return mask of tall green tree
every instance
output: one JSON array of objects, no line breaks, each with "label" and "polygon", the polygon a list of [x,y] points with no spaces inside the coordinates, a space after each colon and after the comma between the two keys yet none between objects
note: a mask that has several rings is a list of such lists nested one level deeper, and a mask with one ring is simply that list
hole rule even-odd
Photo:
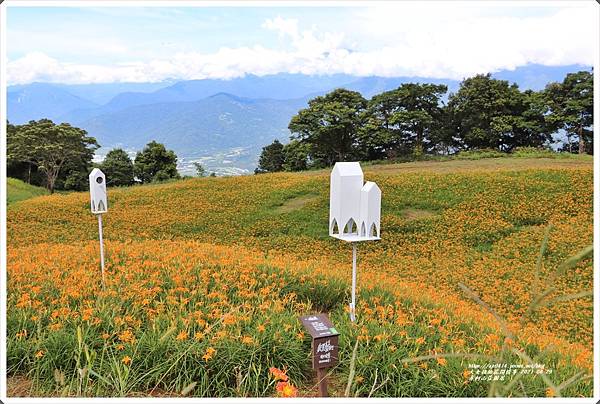
[{"label": "tall green tree", "polygon": [[545,94],[549,112],[547,119],[550,123],[555,125],[560,129],[565,129],[570,143],[571,136],[577,136],[578,140],[578,153],[582,154],[591,149],[588,145],[592,145],[593,141],[593,73],[586,71],[579,71],[579,72],[567,74],[562,83],[552,83],[545,87]]},{"label": "tall green tree", "polygon": [[164,145],[155,141],[150,141],[142,151],[137,153],[134,163],[134,173],[136,178],[142,183],[158,182],[170,179],[178,179],[180,176],[177,170],[177,155],[171,150],[167,150]]},{"label": "tall green tree", "polygon": [[441,98],[447,91],[447,85],[412,83],[406,83],[394,90],[388,91],[372,98],[369,104],[369,108],[379,127],[380,138],[387,147],[392,147],[408,149],[416,156],[423,154],[434,133],[439,130],[443,111],[441,102]]},{"label": "tall green tree", "polygon": [[522,109],[523,97],[516,84],[511,85],[508,81],[493,79],[490,74],[473,76],[462,81],[458,92],[450,95],[448,105],[453,114],[454,126],[458,130],[457,134],[462,146],[468,149],[481,149],[486,148],[497,149],[501,151],[508,151],[516,146],[511,139],[515,136],[516,127],[522,123],[516,119],[520,113],[518,109]]},{"label": "tall green tree", "polygon": [[[7,154],[7,175],[10,177],[19,178],[28,183],[28,184],[32,184],[32,179],[36,185],[42,184],[39,178],[39,174],[37,170],[37,166],[34,166],[32,162],[26,162],[17,160],[15,155]],[[13,125],[7,121],[7,150],[15,142],[14,137],[17,133],[17,126]]]},{"label": "tall green tree", "polygon": [[292,138],[310,145],[311,151],[311,158],[324,161],[326,165],[332,165],[337,161],[343,161],[357,157],[359,138],[359,130],[364,124],[367,102],[359,92],[351,91],[344,89],[337,89],[323,96],[319,96],[309,101],[308,108],[300,110],[298,114],[293,117],[288,127],[292,134]]},{"label": "tall green tree", "polygon": [[308,144],[302,143],[297,140],[292,140],[284,146],[283,151],[283,155],[284,159],[283,168],[286,171],[301,171],[309,169],[309,156],[310,148]]},{"label": "tall green tree", "polygon": [[100,168],[106,176],[107,180],[107,185],[114,186],[128,186],[134,184],[134,165],[127,152],[119,148],[115,148],[108,152],[100,166]]},{"label": "tall green tree", "polygon": [[20,125],[11,129],[11,133],[7,140],[7,158],[12,161],[17,161],[26,163],[36,167],[45,176],[45,184],[50,193],[54,192],[57,179],[66,167],[77,167],[90,164],[95,151],[99,146],[94,137],[87,136],[87,131],[74,127],[67,123],[55,124],[50,120],[43,119],[38,121],[31,121],[24,125]]},{"label": "tall green tree", "polygon": [[409,153],[405,146],[405,134],[402,128],[392,121],[393,114],[399,109],[398,98],[395,90],[375,95],[368,102],[368,106],[365,112],[365,122],[359,133],[360,141],[366,160],[372,160],[386,158],[392,158]]},{"label": "tall green tree", "polygon": [[276,138],[270,145],[263,147],[261,154],[259,158],[259,166],[255,169],[255,173],[260,174],[258,173],[277,172],[283,170],[284,156],[283,151],[284,147]]},{"label": "tall green tree", "polygon": [[545,114],[546,108],[544,104],[544,98],[541,93],[528,90],[524,92],[514,91],[512,87],[507,100],[508,110],[503,114],[499,114],[491,118],[489,128],[489,136],[496,142],[495,147],[502,151],[510,151],[518,147],[542,147],[551,139],[551,135],[554,130],[552,125],[548,124],[545,118]]}]

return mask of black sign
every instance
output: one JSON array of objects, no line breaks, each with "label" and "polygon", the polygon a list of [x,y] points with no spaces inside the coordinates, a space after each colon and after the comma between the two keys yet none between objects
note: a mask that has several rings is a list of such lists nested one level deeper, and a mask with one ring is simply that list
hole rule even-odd
[{"label": "black sign", "polygon": [[313,364],[313,369],[319,369],[333,366],[337,363],[339,346],[338,339],[339,334],[325,314],[314,314],[316,315],[303,316],[299,318],[305,328],[310,334],[312,338]]}]

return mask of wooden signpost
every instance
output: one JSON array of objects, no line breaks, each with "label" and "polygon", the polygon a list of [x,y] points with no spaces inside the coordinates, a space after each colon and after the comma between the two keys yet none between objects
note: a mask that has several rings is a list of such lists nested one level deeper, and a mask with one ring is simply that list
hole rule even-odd
[{"label": "wooden signpost", "polygon": [[339,334],[331,322],[326,314],[314,314],[300,317],[300,321],[311,336],[312,340],[312,363],[313,367],[317,372],[317,376],[319,383],[319,392],[321,397],[328,397],[326,374],[326,369],[337,364],[339,347]]}]

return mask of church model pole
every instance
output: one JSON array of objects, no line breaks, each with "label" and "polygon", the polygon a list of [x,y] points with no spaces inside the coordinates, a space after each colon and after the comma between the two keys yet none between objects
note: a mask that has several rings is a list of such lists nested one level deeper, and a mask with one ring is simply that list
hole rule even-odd
[{"label": "church model pole", "polygon": [[90,194],[91,202],[91,212],[97,216],[98,220],[100,251],[101,274],[102,280],[102,287],[104,290],[105,284],[105,271],[104,258],[103,235],[102,214],[107,212],[108,205],[107,201],[106,180],[104,173],[95,167],[89,175]]},{"label": "church model pole", "polygon": [[381,189],[373,182],[368,182],[363,184],[364,180],[363,172],[358,162],[337,162],[331,172],[330,185],[330,203],[329,236],[352,243],[352,284],[350,310],[350,317],[353,323],[356,319],[357,258],[357,242],[380,240]]}]

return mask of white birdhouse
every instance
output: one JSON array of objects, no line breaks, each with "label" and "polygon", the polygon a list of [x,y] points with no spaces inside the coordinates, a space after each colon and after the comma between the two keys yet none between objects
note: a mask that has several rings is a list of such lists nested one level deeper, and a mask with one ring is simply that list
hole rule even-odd
[{"label": "white birdhouse", "polygon": [[91,202],[91,212],[95,214],[101,214],[107,212],[108,205],[107,201],[106,182],[105,176],[99,168],[94,168],[89,175],[89,182]]},{"label": "white birdhouse", "polygon": [[337,162],[331,172],[330,187],[330,206],[329,235],[350,242],[380,240],[380,225],[381,191],[374,182],[368,182],[363,185],[363,172],[358,162]]},{"label": "white birdhouse", "polygon": [[329,232],[330,236],[352,243],[353,251],[352,286],[350,309],[350,317],[353,323],[356,319],[357,249],[356,242],[380,240],[381,189],[373,182],[363,183],[363,172],[358,162],[337,162],[332,170],[330,180],[330,205]]}]

